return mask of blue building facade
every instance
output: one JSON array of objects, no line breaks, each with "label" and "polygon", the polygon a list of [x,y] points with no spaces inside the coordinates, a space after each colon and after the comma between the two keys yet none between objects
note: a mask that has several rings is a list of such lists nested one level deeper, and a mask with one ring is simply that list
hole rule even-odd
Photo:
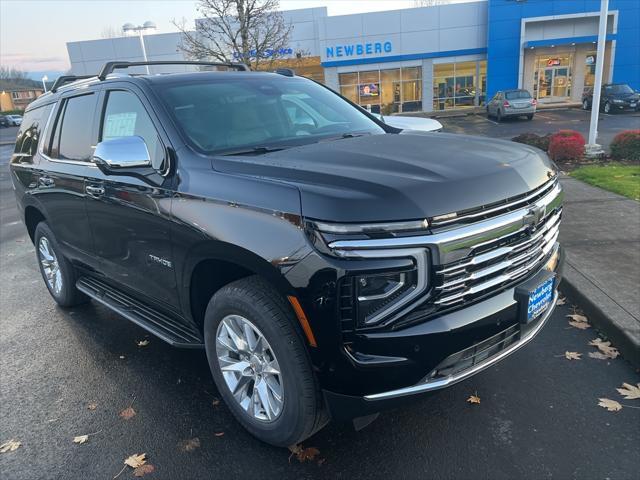
[{"label": "blue building facade", "polygon": [[[516,86],[525,87],[532,83],[524,75],[525,67],[523,60],[528,50],[544,49],[544,55],[553,58],[553,51],[561,53],[582,48],[588,51],[586,59],[596,47],[597,35],[593,32],[599,18],[600,0],[488,0],[487,60],[488,64],[487,91],[490,96],[496,91]],[[607,64],[605,68],[605,81],[617,83],[627,83],[635,89],[640,91],[640,0],[610,0],[607,36]],[[574,69],[579,66],[568,65]]]}]

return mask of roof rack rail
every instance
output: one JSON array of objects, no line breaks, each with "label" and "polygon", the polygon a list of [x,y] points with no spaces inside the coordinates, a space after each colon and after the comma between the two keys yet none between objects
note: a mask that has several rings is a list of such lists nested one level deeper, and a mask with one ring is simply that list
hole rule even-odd
[{"label": "roof rack rail", "polygon": [[83,75],[79,76],[71,75],[64,75],[57,78],[51,88],[50,91],[54,93],[62,86],[69,83],[79,80],[91,78],[95,78],[95,75]]},{"label": "roof rack rail", "polygon": [[285,76],[289,77],[293,77],[295,76],[295,72],[293,69],[287,68],[277,68],[275,71],[275,73]]},{"label": "roof rack rail", "polygon": [[212,66],[221,66],[235,69],[239,71],[250,71],[249,67],[245,64],[241,63],[206,62],[196,61],[152,61],[138,62],[116,61],[112,61],[104,64],[98,75],[99,80],[105,80],[107,76],[117,69],[122,69],[131,67],[142,66],[165,65],[189,65]]}]

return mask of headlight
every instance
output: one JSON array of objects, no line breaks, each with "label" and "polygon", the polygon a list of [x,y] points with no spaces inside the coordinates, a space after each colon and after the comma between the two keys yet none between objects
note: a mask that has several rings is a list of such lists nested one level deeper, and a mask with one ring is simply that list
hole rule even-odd
[{"label": "headlight", "polygon": [[368,326],[377,323],[398,303],[415,291],[419,280],[415,269],[409,271],[358,276],[355,280],[358,315],[358,326]]}]

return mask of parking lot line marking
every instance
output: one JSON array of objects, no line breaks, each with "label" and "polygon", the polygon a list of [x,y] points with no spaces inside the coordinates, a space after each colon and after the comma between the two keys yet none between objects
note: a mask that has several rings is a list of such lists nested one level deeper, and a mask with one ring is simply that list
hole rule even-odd
[{"label": "parking lot line marking", "polygon": [[484,117],[480,117],[482,118],[488,122],[489,122],[495,125],[499,125],[499,123],[489,119],[490,118]]}]

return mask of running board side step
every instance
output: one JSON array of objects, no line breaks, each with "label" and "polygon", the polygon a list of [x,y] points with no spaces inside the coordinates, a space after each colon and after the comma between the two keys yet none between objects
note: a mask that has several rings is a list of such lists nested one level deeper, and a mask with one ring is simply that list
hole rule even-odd
[{"label": "running board side step", "polygon": [[83,276],[76,281],[76,286],[80,291],[173,346],[184,348],[204,348],[203,338],[200,332],[195,328],[173,316],[167,315],[98,279],[91,277]]}]

